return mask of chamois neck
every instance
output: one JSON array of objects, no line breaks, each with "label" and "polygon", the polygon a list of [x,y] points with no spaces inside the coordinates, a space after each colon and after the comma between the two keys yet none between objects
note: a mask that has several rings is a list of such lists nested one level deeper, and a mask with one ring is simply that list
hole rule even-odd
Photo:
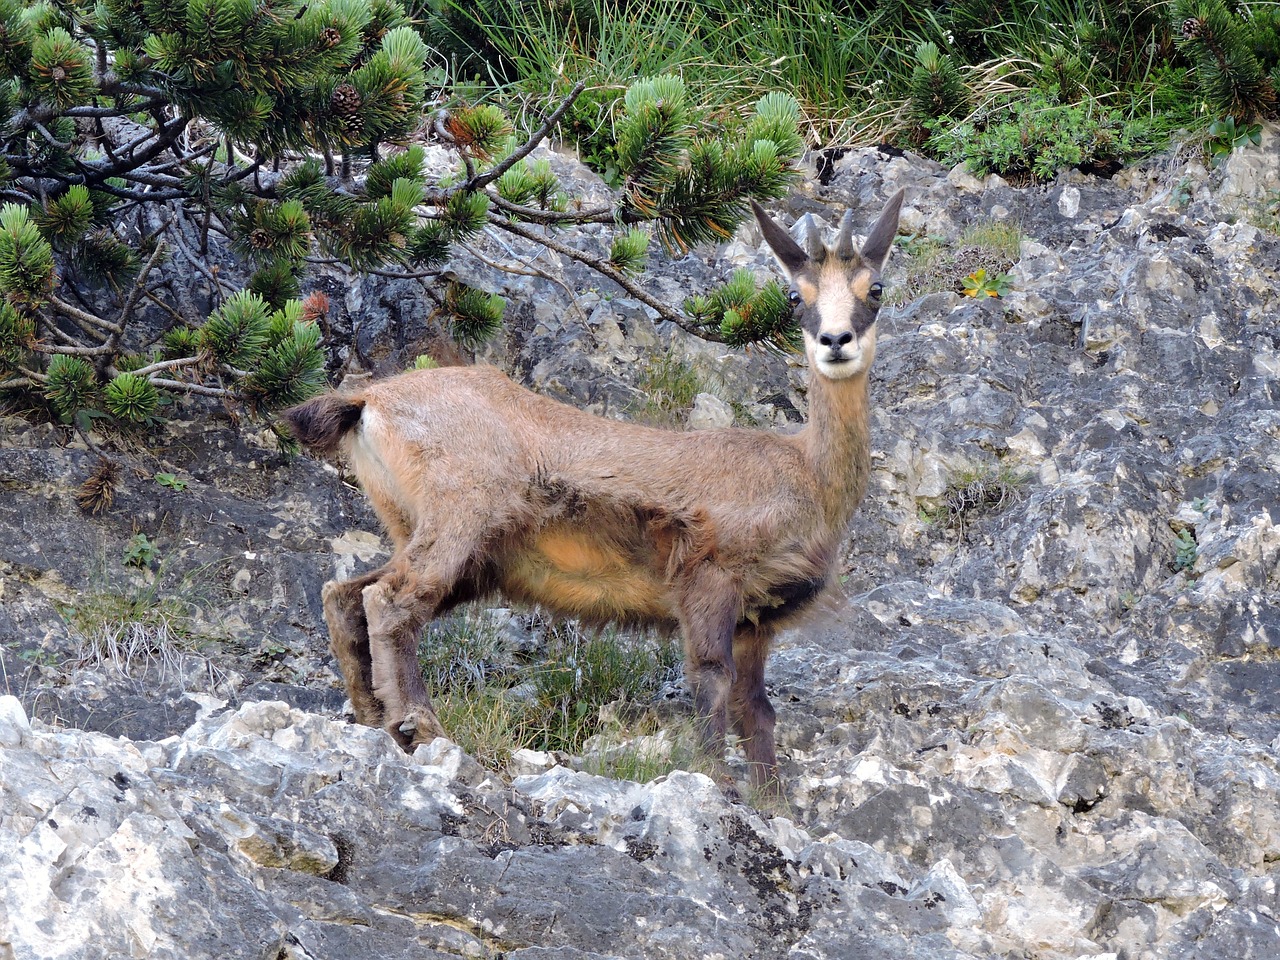
[{"label": "chamois neck", "polygon": [[819,484],[829,525],[842,531],[865,493],[870,467],[868,374],[864,372],[844,379],[832,380],[816,373],[812,374],[808,397],[809,412],[808,423],[802,434],[805,452]]}]

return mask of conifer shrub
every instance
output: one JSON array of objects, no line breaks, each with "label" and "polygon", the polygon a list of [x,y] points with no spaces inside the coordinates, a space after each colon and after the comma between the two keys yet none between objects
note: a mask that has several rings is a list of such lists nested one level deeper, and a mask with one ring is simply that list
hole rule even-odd
[{"label": "conifer shrub", "polygon": [[[74,0],[0,0],[0,59],[9,78],[0,83],[0,191],[7,201],[0,210],[0,391],[22,390],[45,400],[54,416],[85,427],[105,419],[133,428],[157,422],[175,393],[210,397],[262,415],[300,401],[324,385],[323,302],[300,298],[314,262],[351,274],[372,270],[424,281],[424,292],[461,344],[476,345],[499,331],[505,302],[491,292],[436,280],[455,245],[492,229],[544,244],[599,271],[670,319],[711,337],[720,335],[645,293],[638,282],[652,234],[670,251],[729,235],[748,213],[747,198],[770,199],[786,191],[800,150],[797,105],[785,96],[765,96],[740,120],[712,123],[674,75],[636,81],[614,108],[607,149],[617,164],[617,202],[592,209],[574,202],[547,163],[527,156],[573,107],[584,86],[571,86],[530,123],[517,125],[497,104],[451,94],[445,67],[398,0],[191,0],[178,6],[110,0],[88,7]],[[555,240],[554,230],[583,223],[614,223],[617,239],[598,255]],[[444,144],[456,159],[455,168],[429,181],[417,137]]]}]

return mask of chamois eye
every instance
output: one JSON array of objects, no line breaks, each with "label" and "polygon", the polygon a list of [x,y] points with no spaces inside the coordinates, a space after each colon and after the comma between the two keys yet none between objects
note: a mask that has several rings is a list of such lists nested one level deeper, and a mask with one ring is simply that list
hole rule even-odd
[{"label": "chamois eye", "polygon": [[879,302],[882,298],[884,289],[882,284],[878,282],[871,285],[868,292],[869,299],[874,302]]},{"label": "chamois eye", "polygon": [[787,295],[789,301],[793,307],[801,304],[802,298],[800,292],[795,288],[790,288]]}]

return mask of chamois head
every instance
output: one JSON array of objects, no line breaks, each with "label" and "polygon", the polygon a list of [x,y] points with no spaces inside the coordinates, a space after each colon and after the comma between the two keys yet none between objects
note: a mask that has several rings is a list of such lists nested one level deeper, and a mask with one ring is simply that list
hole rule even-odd
[{"label": "chamois head", "polygon": [[853,244],[853,211],[846,211],[833,244],[824,244],[812,215],[806,215],[796,226],[800,244],[770,218],[758,204],[751,204],[766,241],[791,284],[789,294],[801,328],[811,369],[830,379],[842,379],[868,371],[875,354],[875,324],[883,293],[880,275],[896,234],[905,191],[899,190],[886,204],[859,251]]}]

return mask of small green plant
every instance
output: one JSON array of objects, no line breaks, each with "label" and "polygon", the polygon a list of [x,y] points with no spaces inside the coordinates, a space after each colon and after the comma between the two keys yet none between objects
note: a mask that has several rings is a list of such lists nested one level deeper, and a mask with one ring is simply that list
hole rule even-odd
[{"label": "small green plant", "polygon": [[1189,205],[1195,195],[1195,186],[1190,178],[1184,177],[1175,184],[1170,193],[1169,206],[1175,209],[1182,209]]},{"label": "small green plant", "polygon": [[955,243],[959,249],[974,248],[1003,261],[1015,261],[1019,258],[1024,234],[1020,224],[1011,220],[981,220],[969,225]]},{"label": "small green plant", "polygon": [[1140,118],[1126,118],[1120,111],[1107,108],[1092,100],[1076,104],[1053,103],[1043,92],[1033,90],[1019,93],[1019,97],[995,104],[971,120],[956,125],[948,121],[933,122],[927,148],[945,163],[965,162],[979,176],[995,173],[1014,180],[1047,182],[1063,169],[1112,170],[1151,151],[1159,140],[1150,123]]},{"label": "small green plant", "polygon": [[153,480],[161,486],[179,492],[185,491],[188,485],[188,481],[178,478],[175,474],[165,472],[153,474]]},{"label": "small green plant", "polygon": [[926,41],[916,47],[915,54],[917,61],[911,76],[907,110],[915,124],[914,139],[921,141],[926,138],[928,125],[944,119],[961,117],[969,111],[971,94],[951,57],[941,52],[936,44]]},{"label": "small green plant", "polygon": [[1248,212],[1248,219],[1251,224],[1260,229],[1270,233],[1280,235],[1280,191],[1271,191],[1261,202],[1250,205]]},{"label": "small green plant", "polygon": [[1198,557],[1198,545],[1192,530],[1187,527],[1177,532],[1177,538],[1176,551],[1173,566],[1175,572],[1190,571],[1194,566]]},{"label": "small green plant", "polygon": [[989,277],[985,268],[981,268],[963,279],[964,295],[971,297],[985,297],[998,298],[1008,293],[1011,288],[1011,277],[1006,273],[999,273]]},{"label": "small green plant", "polygon": [[601,724],[601,708],[619,701],[637,703],[649,700],[677,662],[671,645],[632,647],[613,634],[585,635],[573,627],[560,632],[549,645],[551,656],[533,672],[534,701],[530,724],[535,736],[535,749],[577,752],[591,735],[599,731]]},{"label": "small green plant", "polygon": [[706,380],[695,363],[676,351],[669,349],[650,358],[644,366],[636,386],[644,395],[644,406],[637,414],[643,421],[663,425],[675,425],[683,423],[698,394],[709,390]]},{"label": "small green plant", "polygon": [[987,465],[959,470],[952,477],[945,492],[934,507],[922,507],[921,519],[945,529],[957,531],[962,537],[968,524],[977,518],[995,513],[1022,499],[1025,489],[1031,478],[1030,473],[1002,465]]},{"label": "small green plant", "polygon": [[122,562],[127,566],[131,566],[143,569],[150,567],[158,558],[159,552],[155,544],[143,533],[136,533],[126,543],[121,556]]},{"label": "small green plant", "polygon": [[57,668],[61,665],[61,661],[57,655],[51,651],[36,647],[30,647],[20,651],[17,656],[24,662],[32,666]]},{"label": "small green plant", "polygon": [[[971,296],[1001,296],[1009,291],[1010,278],[1006,272],[1019,258],[1023,234],[1019,223],[1007,221],[981,221],[971,225],[952,243],[941,237],[930,235],[909,238],[900,245],[907,257],[904,285],[894,290],[891,299],[895,302],[902,302],[934,292],[952,290]],[[982,284],[969,293],[966,277],[971,280],[981,274]]]},{"label": "small green plant", "polygon": [[265,666],[280,661],[290,652],[288,646],[278,641],[267,638],[261,643],[254,653],[253,658],[255,663],[260,666]]},{"label": "small green plant", "polygon": [[167,576],[163,564],[155,576],[143,584],[134,580],[122,585],[114,583],[78,594],[74,602],[58,608],[77,644],[71,661],[74,666],[95,669],[108,669],[128,678],[155,670],[161,676],[190,675],[193,665],[214,687],[224,675],[222,669],[202,649],[209,640],[196,627],[202,595],[196,584],[198,573],[188,574],[176,581]]},{"label": "small green plant", "polygon": [[501,633],[487,620],[470,611],[443,619],[427,628],[419,648],[419,659],[429,693],[444,726],[460,746],[490,768],[502,769],[515,749],[525,748],[575,753],[590,739],[604,732],[621,735],[617,716],[630,710],[642,712],[662,683],[677,670],[678,656],[673,645],[642,639],[629,641],[611,633],[589,635],[570,625],[548,628],[544,648],[535,655],[518,656],[507,650]]},{"label": "small green plant", "polygon": [[1205,148],[1212,166],[1219,167],[1227,160],[1236,149],[1242,149],[1250,145],[1260,146],[1262,129],[1261,124],[1255,123],[1238,125],[1235,117],[1227,116],[1212,123],[1208,128]]},{"label": "small green plant", "polygon": [[692,720],[678,721],[667,719],[660,720],[653,714],[648,714],[634,729],[606,732],[593,737],[584,747],[579,768],[595,775],[641,783],[647,783],[677,770],[688,770],[714,775],[714,764],[696,748],[698,740],[696,726]]}]

